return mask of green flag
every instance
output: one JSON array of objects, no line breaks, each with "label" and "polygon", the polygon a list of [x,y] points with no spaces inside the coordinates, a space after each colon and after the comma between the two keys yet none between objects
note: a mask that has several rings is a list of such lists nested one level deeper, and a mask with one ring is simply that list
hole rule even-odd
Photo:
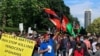
[{"label": "green flag", "polygon": [[73,27],[71,23],[68,23],[66,26],[67,30],[69,33],[70,34],[74,37],[76,37],[76,35],[73,29]]}]

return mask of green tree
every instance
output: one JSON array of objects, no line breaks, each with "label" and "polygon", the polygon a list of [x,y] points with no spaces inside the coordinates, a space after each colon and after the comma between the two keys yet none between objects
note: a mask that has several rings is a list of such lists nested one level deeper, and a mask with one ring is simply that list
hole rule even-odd
[{"label": "green tree", "polygon": [[93,21],[94,22],[90,24],[87,28],[87,32],[93,33],[100,34],[100,17],[98,18],[97,18]]},{"label": "green tree", "polygon": [[73,22],[75,17],[73,17],[70,13],[70,8],[64,4],[63,0],[0,0],[0,23],[3,27],[7,27],[5,26],[10,27],[18,27],[19,23],[24,23],[25,28],[28,29],[26,28],[30,27],[34,28],[34,24],[37,24],[37,29],[47,29],[48,27],[52,27],[54,26],[49,20],[47,16],[43,11],[43,8],[50,8],[54,10],[59,16],[61,16],[61,12],[62,13],[67,16],[69,20]]}]

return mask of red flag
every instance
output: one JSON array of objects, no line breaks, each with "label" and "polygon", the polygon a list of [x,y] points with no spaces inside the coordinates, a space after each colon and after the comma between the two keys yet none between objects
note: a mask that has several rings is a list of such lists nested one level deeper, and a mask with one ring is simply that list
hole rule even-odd
[{"label": "red flag", "polygon": [[48,8],[44,8],[44,11],[48,14],[50,14],[56,16],[58,15],[52,10]]},{"label": "red flag", "polygon": [[52,10],[48,8],[44,8],[44,10],[49,16],[49,20],[55,25],[58,30],[60,30],[61,26],[61,23],[59,18],[56,13]]},{"label": "red flag", "polygon": [[49,18],[50,21],[55,25],[58,30],[60,30],[61,26],[60,20],[56,18]]},{"label": "red flag", "polygon": [[62,20],[61,31],[62,29],[65,33],[66,29],[66,24],[68,24],[69,20],[68,19],[64,14]]}]

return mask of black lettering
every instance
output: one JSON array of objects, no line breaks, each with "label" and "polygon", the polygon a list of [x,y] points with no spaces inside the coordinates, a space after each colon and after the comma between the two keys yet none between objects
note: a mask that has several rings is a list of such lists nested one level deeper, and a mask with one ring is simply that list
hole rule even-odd
[{"label": "black lettering", "polygon": [[28,39],[20,38],[18,40],[29,43],[33,44],[33,41]]},{"label": "black lettering", "polygon": [[12,36],[8,35],[9,38],[12,38]]},{"label": "black lettering", "polygon": [[19,46],[24,47],[25,47],[25,44],[21,43],[18,43]]},{"label": "black lettering", "polygon": [[15,44],[16,46],[17,42],[9,40],[9,43],[14,44]]},{"label": "black lettering", "polygon": [[29,40],[27,40],[27,42],[33,44],[33,41]]},{"label": "black lettering", "polygon": [[17,37],[13,36],[11,36],[11,39],[17,40]]},{"label": "black lettering", "polygon": [[21,54],[19,53],[8,50],[5,50],[5,52],[13,55],[21,56]]},{"label": "black lettering", "polygon": [[19,39],[20,41],[24,41],[24,39],[20,38]]},{"label": "black lettering", "polygon": [[8,42],[8,40],[3,38],[1,38],[1,41],[6,42]]},{"label": "black lettering", "polygon": [[28,48],[33,49],[33,46],[27,45],[25,46]]},{"label": "black lettering", "polygon": [[8,45],[6,45],[7,48],[20,51],[21,51],[22,53],[23,49],[16,47]]}]

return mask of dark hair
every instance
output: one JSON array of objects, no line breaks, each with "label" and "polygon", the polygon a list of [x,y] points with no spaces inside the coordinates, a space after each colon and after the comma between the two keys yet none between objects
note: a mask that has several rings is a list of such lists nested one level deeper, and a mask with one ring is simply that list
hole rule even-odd
[{"label": "dark hair", "polygon": [[45,39],[46,37],[47,36],[50,34],[44,34],[45,35],[43,35]]},{"label": "dark hair", "polygon": [[77,46],[81,46],[81,43],[79,42],[76,43]]},{"label": "dark hair", "polygon": [[88,39],[88,35],[87,37],[85,34],[84,39]]},{"label": "dark hair", "polygon": [[53,38],[54,34],[49,34],[51,38],[52,36]]},{"label": "dark hair", "polygon": [[96,46],[100,47],[100,43],[97,43]]}]

